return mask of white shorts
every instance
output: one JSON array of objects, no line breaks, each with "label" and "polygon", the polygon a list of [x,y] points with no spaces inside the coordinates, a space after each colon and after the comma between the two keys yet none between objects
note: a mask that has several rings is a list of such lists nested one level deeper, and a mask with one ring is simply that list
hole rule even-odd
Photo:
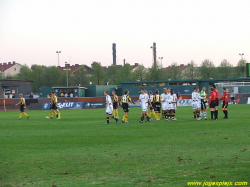
[{"label": "white shorts", "polygon": [[110,105],[106,108],[106,114],[108,114],[112,115],[113,111],[113,107],[112,104]]},{"label": "white shorts", "polygon": [[168,110],[168,103],[167,102],[163,102],[162,105],[162,110]]},{"label": "white shorts", "polygon": [[198,109],[198,102],[192,102],[192,107],[194,110]]},{"label": "white shorts", "polygon": [[144,105],[146,104],[142,105],[141,106],[143,112],[147,111],[148,105]]},{"label": "white shorts", "polygon": [[198,102],[197,104],[197,108],[200,109],[201,107],[201,102]]},{"label": "white shorts", "polygon": [[173,110],[174,109],[174,105],[171,103],[170,105],[168,102],[168,110]]},{"label": "white shorts", "polygon": [[177,103],[174,103],[173,105],[173,109],[176,110],[177,108]]}]

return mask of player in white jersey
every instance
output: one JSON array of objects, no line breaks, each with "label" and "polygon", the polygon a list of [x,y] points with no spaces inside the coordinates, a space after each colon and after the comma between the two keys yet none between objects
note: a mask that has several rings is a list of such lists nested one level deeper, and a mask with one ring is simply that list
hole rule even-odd
[{"label": "player in white jersey", "polygon": [[197,119],[197,120],[201,120],[201,114],[200,116],[201,108],[201,99],[203,99],[200,94],[200,92],[199,88],[196,89],[197,97],[198,102],[196,103],[198,103],[197,106],[197,117],[196,115]]},{"label": "player in white jersey", "polygon": [[150,93],[149,98],[152,106],[150,108],[150,115],[149,115],[151,119],[152,113],[155,117],[156,119],[156,115],[154,110],[155,106],[154,100],[154,96],[152,91],[148,92]]},{"label": "player in white jersey", "polygon": [[174,110],[178,109],[177,108],[177,99],[178,99],[176,94],[174,93],[174,89],[173,91],[173,95],[174,101],[173,102]]},{"label": "player in white jersey", "polygon": [[118,124],[119,119],[114,117],[114,115],[112,115],[113,111],[113,107],[111,98],[108,93],[108,91],[105,91],[104,94],[106,97],[106,113],[107,123],[104,124],[108,125],[109,123],[109,117],[113,118],[116,122]]},{"label": "player in white jersey", "polygon": [[137,104],[139,102],[141,102],[141,106],[142,110],[141,118],[140,122],[142,123],[144,119],[145,115],[147,118],[147,122],[150,122],[150,118],[147,111],[148,103],[151,108],[151,103],[149,97],[144,88],[141,88],[141,93],[139,97],[139,100],[134,103]]},{"label": "player in white jersey", "polygon": [[192,105],[194,118],[196,119],[196,117],[198,109],[198,100],[197,87],[195,87],[192,94]]},{"label": "player in white jersey", "polygon": [[173,120],[177,120],[175,117],[176,104],[177,98],[176,94],[174,94],[174,92],[171,88],[170,92],[171,94],[170,98],[170,102],[169,103],[171,102],[170,107],[170,118]]},{"label": "player in white jersey", "polygon": [[171,88],[168,87],[166,93],[167,91],[167,105],[166,118],[165,116],[166,120],[167,120],[172,118],[172,114],[171,111],[173,108],[173,96],[171,94]]},{"label": "player in white jersey", "polygon": [[162,112],[162,117],[164,120],[165,116],[163,108],[163,104],[164,104],[162,101],[163,98],[165,93],[166,87],[165,89],[164,87],[163,92],[161,95],[161,103],[162,109],[161,114]]},{"label": "player in white jersey", "polygon": [[167,97],[168,93],[167,95],[167,90],[168,89],[164,88],[163,93],[161,95],[162,109],[162,115],[166,120],[167,118],[167,113],[168,107],[167,100],[168,98]]}]

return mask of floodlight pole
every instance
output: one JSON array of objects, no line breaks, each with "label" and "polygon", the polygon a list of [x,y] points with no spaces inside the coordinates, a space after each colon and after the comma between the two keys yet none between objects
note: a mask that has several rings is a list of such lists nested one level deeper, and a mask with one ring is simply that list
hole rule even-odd
[{"label": "floodlight pole", "polygon": [[60,66],[59,59],[59,54],[62,52],[60,51],[56,51],[56,52],[58,55],[58,66]]},{"label": "floodlight pole", "polygon": [[240,53],[239,56],[240,54],[242,61],[243,59],[244,53]]},{"label": "floodlight pole", "polygon": [[68,63],[66,61],[65,64],[66,70],[65,68],[66,72],[66,84],[68,88],[68,67],[66,67]]},{"label": "floodlight pole", "polygon": [[161,60],[161,65],[162,63],[162,61],[163,57],[157,57]]}]

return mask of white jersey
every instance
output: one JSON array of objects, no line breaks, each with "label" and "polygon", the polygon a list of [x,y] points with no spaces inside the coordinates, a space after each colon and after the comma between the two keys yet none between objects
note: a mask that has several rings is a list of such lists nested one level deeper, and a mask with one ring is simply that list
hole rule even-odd
[{"label": "white jersey", "polygon": [[106,97],[106,103],[108,104],[106,108],[106,114],[108,114],[112,115],[113,109],[112,101],[110,96],[108,94]]},{"label": "white jersey", "polygon": [[148,94],[144,93],[146,94],[140,94],[139,98],[141,101],[141,105],[147,105],[149,98]]},{"label": "white jersey", "polygon": [[172,104],[173,100],[173,96],[171,94],[167,94],[167,102],[168,104]]},{"label": "white jersey", "polygon": [[154,95],[150,95],[150,100],[152,104],[153,100]]},{"label": "white jersey", "polygon": [[201,103],[201,99],[203,99],[203,96],[202,98],[200,93],[197,93],[197,97],[198,103]]},{"label": "white jersey", "polygon": [[167,102],[167,94],[163,94],[165,93],[161,94],[161,100],[163,103]]},{"label": "white jersey", "polygon": [[148,94],[144,93],[146,94],[140,94],[139,98],[141,101],[141,103],[142,111],[146,112],[147,110],[149,97]]},{"label": "white jersey", "polygon": [[112,101],[110,96],[108,94],[106,97],[106,103],[112,104]]},{"label": "white jersey", "polygon": [[198,93],[197,92],[193,92],[192,95],[192,100],[193,102],[197,102],[198,100]]},{"label": "white jersey", "polygon": [[193,92],[192,95],[192,106],[195,111],[198,107],[199,108],[199,106],[197,105],[199,105],[198,101],[199,93],[195,92]]},{"label": "white jersey", "polygon": [[178,101],[177,100],[177,95],[175,93],[173,94],[174,102]]}]

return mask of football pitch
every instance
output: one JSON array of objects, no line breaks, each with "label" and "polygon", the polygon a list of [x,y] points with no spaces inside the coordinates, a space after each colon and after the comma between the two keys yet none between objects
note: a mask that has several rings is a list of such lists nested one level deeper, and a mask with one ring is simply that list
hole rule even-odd
[{"label": "football pitch", "polygon": [[[218,121],[203,120],[199,121],[192,119],[192,107],[178,107],[176,114],[177,121],[154,120],[150,122],[139,123],[141,108],[130,108],[129,119],[129,125],[121,122],[123,111],[119,109],[120,122],[116,125],[114,120],[110,118],[110,125],[106,125],[105,109],[61,110],[61,119],[46,119],[50,111],[26,111],[31,116],[28,121],[24,115],[22,120],[17,120],[19,111],[0,112],[0,186],[49,186],[53,187],[60,186],[66,187],[81,186],[162,186],[179,187],[188,186],[188,182],[227,182],[232,182],[234,187],[236,182],[247,182],[250,187],[250,148],[249,105],[229,105],[229,120],[222,120],[224,116],[220,107]],[[210,118],[210,111],[207,116]]]}]

